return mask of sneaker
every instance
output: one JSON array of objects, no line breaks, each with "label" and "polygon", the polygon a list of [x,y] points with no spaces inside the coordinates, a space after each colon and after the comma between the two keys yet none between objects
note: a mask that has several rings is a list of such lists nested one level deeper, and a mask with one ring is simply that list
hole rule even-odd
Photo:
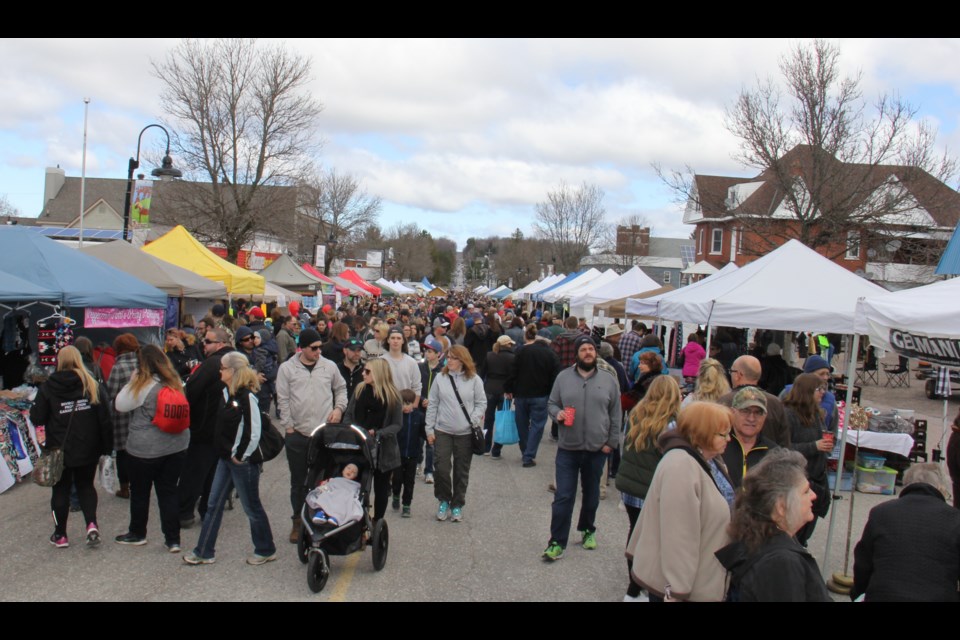
[{"label": "sneaker", "polygon": [[449,503],[445,501],[440,501],[437,513],[437,520],[441,521],[445,521],[448,517]]},{"label": "sneaker", "polygon": [[550,482],[547,487],[548,491],[552,492],[556,492],[556,486],[555,482]]},{"label": "sneaker", "polygon": [[86,543],[88,547],[93,547],[99,545],[101,541],[100,537],[100,533],[96,524],[94,523],[90,523],[87,528],[86,539]]},{"label": "sneaker", "polygon": [[500,460],[501,458],[501,454],[499,453],[491,453],[491,458],[495,460]]},{"label": "sneaker", "polygon": [[246,559],[247,564],[256,566],[268,563],[276,560],[278,554],[274,553],[269,555],[265,556],[257,554],[252,555]]},{"label": "sneaker", "polygon": [[462,507],[453,507],[451,513],[451,522],[461,522],[463,518],[462,515]]},{"label": "sneaker", "polygon": [[401,505],[400,500],[400,496],[398,495],[394,495],[392,499],[392,509],[396,511],[400,509]]},{"label": "sneaker", "polygon": [[145,545],[148,540],[144,537],[140,537],[130,532],[115,537],[115,542],[119,544],[139,546]]},{"label": "sneaker", "polygon": [[191,552],[184,555],[183,557],[183,561],[188,564],[193,565],[212,564],[216,561],[214,557],[208,558],[202,558]]},{"label": "sneaker", "polygon": [[564,554],[564,548],[559,545],[558,543],[551,541],[541,556],[546,560],[555,561],[561,559]]},{"label": "sneaker", "polygon": [[537,463],[533,460],[527,460],[529,461],[525,461],[522,463],[522,467],[526,468],[535,467]]},{"label": "sneaker", "polygon": [[168,552],[173,554],[181,552],[181,546],[179,542],[165,542],[164,545]]},{"label": "sneaker", "polygon": [[641,592],[638,596],[634,596],[626,595],[623,598],[623,602],[649,602],[649,595],[645,592]]},{"label": "sneaker", "polygon": [[484,456],[491,456],[491,452],[488,450],[483,453]]},{"label": "sneaker", "polygon": [[585,550],[595,550],[597,547],[596,537],[595,532],[583,531],[582,534],[582,545]]},{"label": "sneaker", "polygon": [[427,484],[434,484],[434,475],[431,473],[426,473],[424,476],[424,483]]},{"label": "sneaker", "polygon": [[65,548],[69,547],[68,539],[66,535],[59,536],[55,533],[50,536],[50,543],[54,546],[58,548]]},{"label": "sneaker", "polygon": [[403,505],[401,515],[402,518],[410,518],[411,516],[411,507],[408,505]]}]

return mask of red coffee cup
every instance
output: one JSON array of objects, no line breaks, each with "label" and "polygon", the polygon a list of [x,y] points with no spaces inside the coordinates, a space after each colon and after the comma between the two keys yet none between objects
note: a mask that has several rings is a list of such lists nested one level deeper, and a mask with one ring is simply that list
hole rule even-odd
[{"label": "red coffee cup", "polygon": [[565,407],[564,409],[565,417],[564,424],[571,427],[573,426],[575,417],[576,409],[573,407]]},{"label": "red coffee cup", "polygon": [[832,432],[828,432],[823,435],[823,439],[827,440],[832,447],[834,443],[834,435]]}]

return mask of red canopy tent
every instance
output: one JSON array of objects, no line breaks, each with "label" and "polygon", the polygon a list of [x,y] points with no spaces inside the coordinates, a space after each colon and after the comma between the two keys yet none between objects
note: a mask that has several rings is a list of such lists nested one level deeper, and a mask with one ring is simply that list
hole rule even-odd
[{"label": "red canopy tent", "polygon": [[337,291],[344,295],[350,295],[350,290],[338,284],[308,263],[304,262],[301,266],[305,271],[327,283],[334,285],[336,291]]},{"label": "red canopy tent", "polygon": [[354,270],[347,269],[340,273],[339,277],[349,280],[361,288],[369,292],[375,296],[381,296],[381,289],[367,282],[358,274]]}]

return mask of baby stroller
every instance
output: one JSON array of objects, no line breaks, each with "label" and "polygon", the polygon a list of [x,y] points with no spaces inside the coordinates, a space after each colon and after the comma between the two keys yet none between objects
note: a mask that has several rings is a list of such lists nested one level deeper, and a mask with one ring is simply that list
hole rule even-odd
[{"label": "baby stroller", "polygon": [[315,511],[305,502],[301,510],[302,527],[297,549],[300,561],[308,565],[307,584],[315,594],[324,588],[330,573],[329,555],[346,555],[363,550],[368,543],[372,546],[373,568],[378,571],[384,567],[387,555],[389,538],[387,523],[382,519],[374,526],[369,514],[370,498],[373,481],[373,439],[369,439],[365,431],[358,427],[346,424],[321,424],[311,435],[307,456],[306,486],[312,490],[320,481],[335,477],[350,463],[355,464],[359,470],[357,481],[360,485],[360,500],[364,510],[361,520],[338,525],[332,523],[314,524],[312,520]]}]

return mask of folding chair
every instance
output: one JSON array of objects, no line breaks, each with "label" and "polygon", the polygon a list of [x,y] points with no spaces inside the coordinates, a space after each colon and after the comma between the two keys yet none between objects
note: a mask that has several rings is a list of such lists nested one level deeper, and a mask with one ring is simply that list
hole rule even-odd
[{"label": "folding chair", "polygon": [[862,367],[856,369],[856,380],[858,384],[865,385],[871,380],[875,384],[879,386],[878,369],[878,365],[876,355],[873,349],[869,347]]},{"label": "folding chair", "polygon": [[886,376],[886,381],[884,386],[897,388],[898,387],[909,387],[909,361],[907,357],[903,356],[899,356],[899,364],[895,367],[884,367],[884,372]]}]

